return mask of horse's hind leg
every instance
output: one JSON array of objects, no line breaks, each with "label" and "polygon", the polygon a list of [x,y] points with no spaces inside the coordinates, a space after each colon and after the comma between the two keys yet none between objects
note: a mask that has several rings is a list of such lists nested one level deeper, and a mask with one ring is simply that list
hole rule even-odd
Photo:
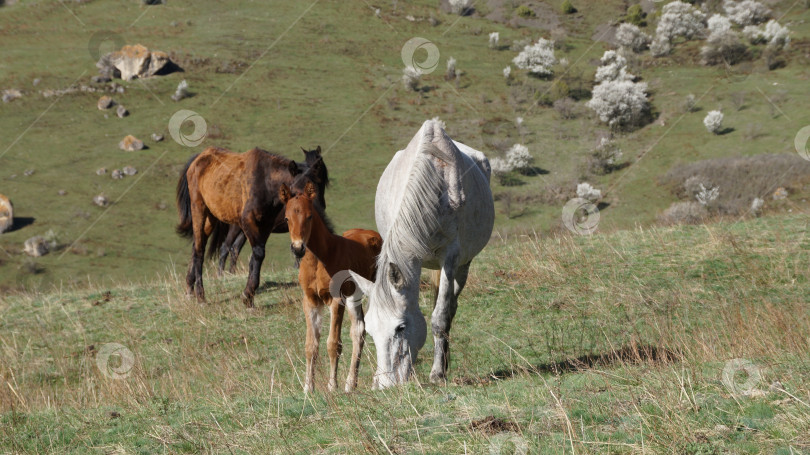
[{"label": "horse's hind leg", "polygon": [[364,316],[361,300],[356,300],[352,297],[346,298],[346,306],[351,319],[351,328],[352,350],[350,366],[345,386],[345,392],[352,392],[356,387],[360,361],[364,344],[365,331]]},{"label": "horse's hind leg", "polygon": [[[220,247],[218,266],[218,276],[223,276],[228,256],[233,254],[233,249],[234,243],[240,239],[244,242],[244,237],[240,228],[236,225],[230,225],[225,240]],[[237,262],[233,259],[230,272],[233,273]]]},{"label": "horse's hind leg", "polygon": [[235,273],[238,263],[238,259],[241,251],[246,241],[246,237],[244,233],[240,229],[236,238],[232,244],[230,248],[231,260],[230,273]]},{"label": "horse's hind leg", "polygon": [[447,257],[442,267],[442,273],[438,296],[432,315],[432,329],[434,337],[434,359],[430,376],[431,382],[440,382],[445,381],[449,364],[449,331],[458,306],[458,296],[465,285],[470,263],[459,266],[455,269],[455,261]]},{"label": "horse's hind leg", "polygon": [[192,208],[193,230],[193,250],[192,261],[187,278],[187,283],[189,287],[193,286],[197,300],[201,302],[205,302],[205,294],[202,273],[206,243],[214,225],[213,221],[210,217],[210,213],[205,206],[195,204]]},{"label": "horse's hind leg", "polygon": [[342,350],[341,330],[345,307],[342,301],[338,298],[333,298],[330,306],[331,312],[329,336],[327,342],[327,348],[330,359],[330,376],[328,384],[329,391],[334,391],[337,387],[337,377],[338,363]]},{"label": "horse's hind leg", "polygon": [[265,233],[261,232],[257,224],[254,221],[250,220],[244,224],[242,228],[250,243],[252,248],[252,252],[249,264],[249,275],[246,287],[242,294],[242,300],[246,307],[251,308],[254,306],[253,302],[255,293],[259,283],[261,266],[265,256],[265,246],[269,232]]}]

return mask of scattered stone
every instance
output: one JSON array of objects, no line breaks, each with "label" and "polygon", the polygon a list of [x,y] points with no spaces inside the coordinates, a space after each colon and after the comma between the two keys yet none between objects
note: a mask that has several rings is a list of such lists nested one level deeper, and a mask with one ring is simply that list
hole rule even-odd
[{"label": "scattered stone", "polygon": [[111,175],[112,179],[118,180],[123,179],[124,176],[121,170],[117,169],[116,169],[114,170],[113,170]]},{"label": "scattered stone", "polygon": [[7,103],[12,101],[15,99],[20,98],[22,97],[22,93],[20,90],[16,89],[7,89],[2,92],[2,98],[3,102]]},{"label": "scattered stone", "polygon": [[164,140],[164,136],[160,134],[154,133],[152,133],[151,138],[154,142],[160,142]]},{"label": "scattered stone", "polygon": [[96,83],[106,83],[111,82],[112,79],[109,76],[105,75],[97,75],[91,77],[91,82]]},{"label": "scattered stone", "polygon": [[39,78],[35,78],[34,80],[33,78],[32,85],[34,86],[38,86],[41,81],[41,79]]},{"label": "scattered stone", "polygon": [[783,187],[780,187],[776,189],[776,190],[773,194],[773,200],[782,200],[787,198],[788,194],[787,190]]},{"label": "scattered stone", "polygon": [[119,94],[123,94],[125,91],[125,87],[121,86],[119,86],[115,88],[115,92]]},{"label": "scattered stone", "polygon": [[4,195],[0,194],[0,234],[10,230],[13,225],[14,221],[13,216],[13,207],[11,201]]},{"label": "scattered stone", "polygon": [[127,81],[137,78],[151,77],[161,72],[171,61],[166,53],[161,51],[151,51],[141,44],[123,46],[121,50],[112,52],[101,57],[96,65],[100,72],[100,76],[113,77],[118,77]]},{"label": "scattered stone", "polygon": [[132,166],[127,166],[123,168],[123,173],[128,176],[133,176],[137,174],[137,169]]},{"label": "scattered stone", "polygon": [[170,98],[175,101],[179,101],[185,98],[189,97],[188,85],[185,79],[178,84],[175,94]]},{"label": "scattered stone", "polygon": [[109,201],[107,197],[102,194],[98,195],[93,198],[93,203],[98,206],[102,207],[106,207],[109,203]]},{"label": "scattered stone", "polygon": [[97,108],[100,110],[105,110],[111,108],[114,104],[115,106],[115,102],[110,96],[104,95],[99,98],[99,99],[97,103]]},{"label": "scattered stone", "polygon": [[30,176],[34,174],[35,172],[35,170],[33,169],[28,169],[24,171],[24,176]]},{"label": "scattered stone", "polygon": [[168,208],[168,204],[164,201],[160,201],[156,206],[157,209],[163,211],[161,210],[165,210]]},{"label": "scattered stone", "polygon": [[107,173],[107,169],[102,167],[96,170],[96,174],[100,176],[103,175],[104,175]]},{"label": "scattered stone", "polygon": [[124,151],[138,151],[144,149],[144,145],[142,141],[138,139],[131,135],[127,135],[119,144],[119,148]]},{"label": "scattered stone", "polygon": [[45,255],[49,253],[49,245],[47,241],[44,237],[40,236],[36,236],[31,238],[30,238],[24,242],[24,252],[30,256],[35,257],[40,257]]},{"label": "scattered stone", "polygon": [[123,106],[119,105],[116,110],[116,114],[119,118],[123,118],[129,115],[129,111]]},{"label": "scattered stone", "polygon": [[64,196],[67,195],[67,191],[63,189],[61,189],[56,193],[60,196]]}]

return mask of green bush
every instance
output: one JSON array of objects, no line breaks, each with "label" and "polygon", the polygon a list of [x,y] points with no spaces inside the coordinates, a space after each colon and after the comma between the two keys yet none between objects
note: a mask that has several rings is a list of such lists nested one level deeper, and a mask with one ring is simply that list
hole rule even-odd
[{"label": "green bush", "polygon": [[564,0],[564,1],[561,6],[561,10],[563,14],[572,14],[576,12],[577,12],[577,10],[572,4],[570,0]]},{"label": "green bush", "polygon": [[524,4],[525,5],[521,5],[516,9],[516,13],[519,17],[524,18],[530,18],[535,16],[535,14],[533,10],[526,5]]},{"label": "green bush", "polygon": [[644,19],[646,15],[643,11],[640,4],[634,4],[628,8],[626,17],[625,18],[626,22],[639,26],[647,25]]}]

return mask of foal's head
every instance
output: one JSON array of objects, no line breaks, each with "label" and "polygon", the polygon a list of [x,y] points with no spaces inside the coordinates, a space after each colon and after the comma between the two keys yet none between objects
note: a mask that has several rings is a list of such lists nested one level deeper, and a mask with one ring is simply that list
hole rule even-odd
[{"label": "foal's head", "polygon": [[311,181],[305,184],[303,193],[293,196],[289,188],[283,183],[280,189],[279,194],[280,201],[285,204],[285,221],[287,222],[291,240],[291,249],[294,255],[299,259],[303,257],[306,251],[306,245],[309,240],[312,231],[313,219],[316,214],[316,208],[313,202],[318,196],[318,191],[316,187]]}]

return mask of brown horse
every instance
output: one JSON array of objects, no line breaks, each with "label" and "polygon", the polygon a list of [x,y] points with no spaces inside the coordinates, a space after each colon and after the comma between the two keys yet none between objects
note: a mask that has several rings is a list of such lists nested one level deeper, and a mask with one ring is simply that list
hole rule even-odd
[{"label": "brown horse", "polygon": [[[230,225],[227,233],[215,230],[212,236],[212,244],[208,253],[210,258],[219,253],[218,275],[223,275],[228,257],[231,258],[230,273],[235,273],[238,262],[238,258],[246,240],[244,233],[238,225]],[[323,209],[326,209],[325,190],[329,183],[328,170],[322,158],[320,146],[313,150],[301,149],[305,156],[305,163],[297,163],[298,167],[306,173],[309,168],[313,169],[312,176],[318,189],[318,200]],[[272,233],[288,233],[287,224],[281,220],[277,223]],[[279,212],[279,217],[283,218],[283,213]]]},{"label": "brown horse", "polygon": [[202,273],[203,258],[208,238],[216,229],[226,230],[223,224],[238,225],[252,246],[248,281],[241,298],[247,307],[252,307],[254,295],[259,283],[260,270],[265,254],[265,246],[268,236],[284,222],[282,216],[284,205],[278,198],[280,185],[302,188],[318,170],[311,167],[305,174],[292,160],[255,148],[243,154],[237,154],[221,148],[211,147],[190,159],[183,172],[177,186],[177,202],[180,221],[176,230],[182,235],[191,236],[193,240],[193,251],[186,279],[188,294],[194,293],[199,301],[205,301]]},{"label": "brown horse", "polygon": [[331,225],[320,208],[312,202],[317,197],[316,186],[307,182],[303,194],[293,196],[287,185],[282,185],[279,192],[279,199],[286,204],[285,215],[289,228],[292,252],[301,260],[299,268],[299,283],[303,291],[303,306],[307,327],[305,350],[307,361],[304,391],[311,392],[315,389],[313,380],[319,345],[321,308],[329,305],[331,312],[331,322],[327,345],[331,368],[328,385],[330,392],[337,387],[337,372],[338,360],[342,351],[341,332],[344,307],[348,307],[351,320],[352,354],[349,373],[344,388],[348,392],[356,388],[360,357],[364,342],[365,323],[360,298],[353,296],[354,284],[350,280],[349,270],[371,280],[376,272],[376,258],[382,247],[382,238],[376,231],[355,229],[344,232],[342,236],[334,234]]}]

